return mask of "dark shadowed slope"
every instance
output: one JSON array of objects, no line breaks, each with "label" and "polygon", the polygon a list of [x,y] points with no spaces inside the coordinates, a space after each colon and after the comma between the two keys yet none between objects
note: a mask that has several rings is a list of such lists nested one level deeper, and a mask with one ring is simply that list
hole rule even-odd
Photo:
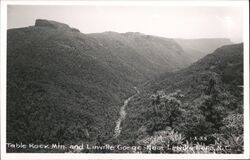
[{"label": "dark shadowed slope", "polygon": [[136,82],[142,80],[142,76],[134,71],[123,65],[123,63],[106,49],[101,46],[92,38],[81,33],[65,25],[56,22],[40,21],[34,26],[25,28],[8,30],[8,48],[7,103],[7,142],[20,142],[47,143],[58,142],[65,143],[71,141],[95,141],[97,135],[100,134],[107,138],[113,130],[119,111],[119,105],[123,103],[123,99],[134,93],[133,87]]}]

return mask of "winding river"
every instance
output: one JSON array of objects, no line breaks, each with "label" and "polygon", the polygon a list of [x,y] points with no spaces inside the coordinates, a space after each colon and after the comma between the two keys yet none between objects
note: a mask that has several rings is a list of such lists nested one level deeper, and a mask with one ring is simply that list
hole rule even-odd
[{"label": "winding river", "polygon": [[116,125],[114,131],[114,137],[117,138],[120,134],[122,129],[121,126],[122,121],[126,118],[126,108],[131,99],[133,99],[136,95],[140,93],[140,91],[136,88],[138,87],[134,87],[135,91],[136,89],[136,94],[133,95],[124,101],[124,103],[120,110],[120,116],[118,120],[116,121]]}]

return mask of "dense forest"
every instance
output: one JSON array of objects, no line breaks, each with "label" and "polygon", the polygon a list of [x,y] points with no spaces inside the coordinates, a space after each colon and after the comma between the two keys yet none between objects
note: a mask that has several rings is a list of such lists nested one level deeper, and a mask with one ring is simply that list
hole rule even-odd
[{"label": "dense forest", "polygon": [[[144,92],[136,97],[130,104],[128,108],[128,114],[123,127],[124,130],[121,136],[121,142],[127,143],[147,145],[151,144],[162,146],[170,146],[168,150],[162,150],[158,152],[167,153],[177,153],[181,152],[188,153],[243,153],[243,44],[235,44],[221,47],[189,67],[174,73],[167,73],[158,77],[144,85]],[[173,147],[198,146],[201,148],[193,151],[189,150],[173,151]],[[217,150],[209,149],[205,149],[206,145],[215,148],[222,147]]]},{"label": "dense forest", "polygon": [[[116,144],[145,146],[149,145],[164,146],[165,150],[151,151],[142,149],[142,153],[176,153],[173,148],[188,145],[193,146],[198,144],[202,146],[214,145],[229,146],[230,150],[222,149],[215,153],[243,153],[243,44],[225,45],[232,43],[228,40],[222,39],[208,39],[199,41],[191,40],[177,40],[131,32],[125,33],[108,32],[89,34],[83,34],[79,30],[59,22],[44,20],[37,20],[34,26],[8,30],[7,37],[7,143],[23,143],[50,144],[59,142],[64,145],[77,144],[89,144],[93,145]],[[133,95],[126,107],[126,117],[121,123],[122,132],[118,137],[114,137],[114,131],[121,107],[126,99]],[[8,148],[8,152],[73,152],[70,150],[50,150],[14,149]],[[206,47],[194,49],[196,45],[203,46],[210,46],[206,53]],[[194,152],[207,153],[211,151],[198,150]],[[136,94],[135,85],[140,91]],[[98,152],[85,150],[84,152]],[[185,153],[192,153],[192,151],[185,151]],[[111,151],[101,150],[106,153]],[[207,54],[214,50],[213,54]],[[125,152],[134,152],[130,150]]]}]

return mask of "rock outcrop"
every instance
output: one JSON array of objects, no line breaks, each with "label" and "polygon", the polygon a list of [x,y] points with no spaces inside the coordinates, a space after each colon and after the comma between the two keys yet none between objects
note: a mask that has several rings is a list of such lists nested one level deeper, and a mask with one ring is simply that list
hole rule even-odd
[{"label": "rock outcrop", "polygon": [[75,28],[71,28],[69,25],[62,23],[54,21],[42,19],[37,19],[35,23],[35,27],[47,27],[51,28],[58,29],[66,31],[80,32],[79,30]]}]

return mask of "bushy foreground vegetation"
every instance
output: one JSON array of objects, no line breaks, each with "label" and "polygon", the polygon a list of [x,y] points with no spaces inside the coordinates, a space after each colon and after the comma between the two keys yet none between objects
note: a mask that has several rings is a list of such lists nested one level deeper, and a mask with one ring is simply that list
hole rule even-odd
[{"label": "bushy foreground vegetation", "polygon": [[[122,143],[129,143],[135,145],[142,145],[145,149],[147,145],[154,146],[163,147],[159,150],[143,150],[142,153],[243,153],[243,114],[236,111],[238,110],[223,110],[223,106],[219,106],[222,108],[216,108],[220,105],[215,103],[215,101],[212,97],[216,95],[203,95],[197,104],[198,105],[192,107],[182,104],[180,98],[185,98],[184,95],[180,94],[180,91],[167,95],[162,90],[156,94],[151,96],[152,104],[136,118],[131,121],[136,122],[138,126],[134,126],[133,124],[125,124],[127,130],[124,133],[121,138],[125,141]],[[130,134],[128,132],[134,131],[126,126],[137,128],[136,127],[141,126],[137,131]],[[207,107],[209,103],[212,103],[210,107]],[[128,140],[127,137],[133,136]]]}]

